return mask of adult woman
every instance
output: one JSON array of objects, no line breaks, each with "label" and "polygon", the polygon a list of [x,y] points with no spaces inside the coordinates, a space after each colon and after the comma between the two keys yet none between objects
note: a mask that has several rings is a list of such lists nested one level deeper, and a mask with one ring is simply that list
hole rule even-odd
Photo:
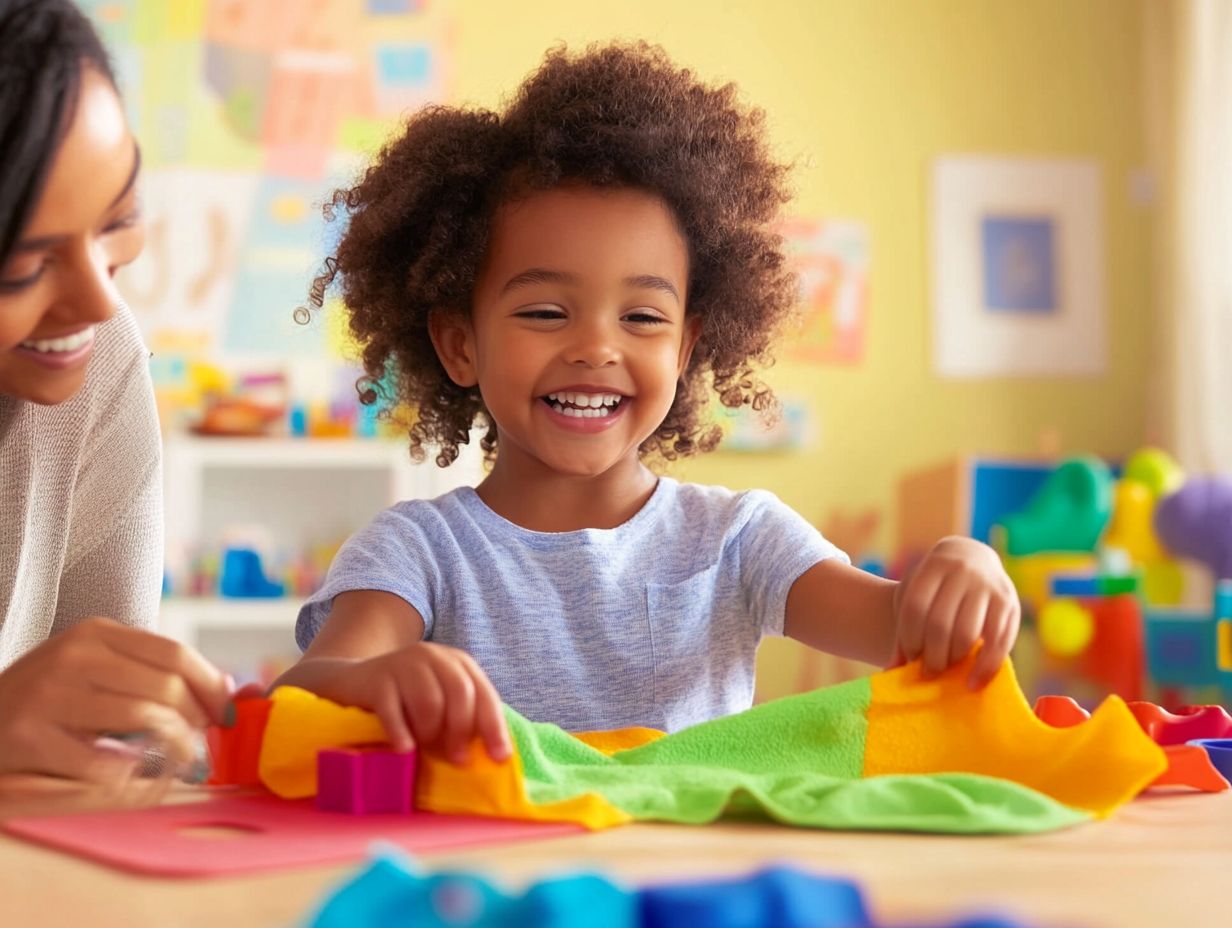
[{"label": "adult woman", "polygon": [[160,449],[145,351],[130,313],[122,305],[111,280],[115,269],[135,258],[144,242],[135,184],[141,158],[124,116],[107,56],[89,23],[69,0],[0,0],[0,773],[36,773],[111,783],[132,773],[134,756],[98,748],[100,734],[150,732],[176,755],[187,756],[196,729],[227,715],[229,680],[194,652],[148,631],[157,613],[161,559]]}]

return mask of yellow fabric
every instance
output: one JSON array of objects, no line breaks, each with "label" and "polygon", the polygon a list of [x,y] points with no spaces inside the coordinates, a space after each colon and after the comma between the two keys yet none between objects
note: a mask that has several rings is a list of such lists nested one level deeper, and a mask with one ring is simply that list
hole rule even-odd
[{"label": "yellow fabric", "polygon": [[420,751],[415,793],[415,808],[438,813],[483,815],[513,819],[577,823],[589,829],[597,830],[632,821],[631,817],[597,794],[589,793],[555,803],[533,804],[526,795],[521,761],[516,753],[511,759],[498,763],[492,760],[479,740],[475,739],[470,746],[468,760],[462,765],[455,765],[429,751]]},{"label": "yellow fabric", "polygon": [[363,709],[341,706],[299,688],[283,686],[271,693],[272,705],[262,744],[258,772],[262,783],[277,795],[288,799],[314,796],[317,791],[317,753],[324,749],[389,742],[383,727],[375,715]]},{"label": "yellow fabric", "polygon": [[1105,816],[1145,788],[1168,767],[1164,751],[1146,735],[1120,697],[1107,698],[1084,723],[1068,728],[1054,729],[1035,717],[1019,688],[1008,660],[985,689],[972,693],[965,683],[974,658],[931,680],[922,679],[919,662],[872,676],[864,775],[958,772],[976,773],[1016,781],[1071,806]]},{"label": "yellow fabric", "polygon": [[656,741],[665,736],[664,732],[654,729],[639,727],[633,727],[617,730],[574,733],[573,737],[606,755],[610,756],[620,751],[631,749]]}]

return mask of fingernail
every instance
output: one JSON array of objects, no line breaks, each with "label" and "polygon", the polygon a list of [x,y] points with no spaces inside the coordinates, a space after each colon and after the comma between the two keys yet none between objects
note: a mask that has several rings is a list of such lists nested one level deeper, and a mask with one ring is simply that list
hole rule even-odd
[{"label": "fingernail", "polygon": [[234,678],[230,673],[224,674],[226,686],[228,693],[234,693],[237,688],[236,682]]},{"label": "fingernail", "polygon": [[222,727],[227,728],[232,728],[236,724],[237,718],[237,709],[236,705],[233,701],[229,701],[226,706],[223,714]]},{"label": "fingernail", "polygon": [[198,785],[205,782],[210,774],[210,769],[208,760],[201,758],[196,758],[181,775],[181,780],[187,784]]}]

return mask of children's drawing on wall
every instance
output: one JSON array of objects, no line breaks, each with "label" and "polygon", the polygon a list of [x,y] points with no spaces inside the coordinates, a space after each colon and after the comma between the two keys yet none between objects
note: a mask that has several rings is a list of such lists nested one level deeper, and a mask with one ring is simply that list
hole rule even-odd
[{"label": "children's drawing on wall", "polygon": [[1102,177],[1095,162],[959,156],[939,159],[933,169],[931,236],[934,311],[933,350],[935,371],[943,377],[1057,376],[1102,374],[1107,362],[1103,276]]},{"label": "children's drawing on wall", "polygon": [[784,222],[780,229],[788,246],[788,252],[799,276],[804,317],[800,335],[787,344],[786,357],[797,361],[816,363],[856,364],[863,358],[867,311],[869,260],[869,230],[864,224],[851,221],[793,218]]},{"label": "children's drawing on wall", "polygon": [[408,110],[450,99],[453,21],[446,5],[409,0],[316,0],[207,0],[186,4],[149,0],[83,0],[82,7],[98,24],[115,56],[132,124],[142,146],[144,199],[150,243],[140,259],[120,274],[119,286],[134,309],[170,395],[188,396],[181,373],[194,362],[265,373],[275,358],[336,358],[327,319],[298,326],[293,311],[303,304],[332,230],[323,222],[320,207],[336,187],[349,185],[366,152],[380,143],[391,125]]},{"label": "children's drawing on wall", "polygon": [[991,312],[1057,313],[1056,259],[1056,222],[1049,216],[1028,217],[994,214],[983,216],[980,227],[985,307]]},{"label": "children's drawing on wall", "polygon": [[778,412],[768,418],[746,406],[733,409],[722,405],[716,398],[712,408],[713,417],[724,431],[720,450],[735,452],[766,452],[796,450],[815,444],[817,438],[814,414],[807,398],[780,394]]}]

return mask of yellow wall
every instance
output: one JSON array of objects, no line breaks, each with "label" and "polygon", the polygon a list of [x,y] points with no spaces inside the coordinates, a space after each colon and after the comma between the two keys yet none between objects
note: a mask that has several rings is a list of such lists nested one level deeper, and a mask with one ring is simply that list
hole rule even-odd
[{"label": "yellow wall", "polygon": [[[1002,454],[1032,453],[1045,432],[1059,434],[1061,449],[1121,454],[1141,443],[1150,316],[1149,209],[1130,203],[1129,177],[1146,159],[1141,110],[1141,0],[771,0],[732,2],[527,0],[519,3],[467,0],[457,3],[456,101],[495,107],[559,40],[576,47],[593,40],[642,37],[662,43],[674,58],[709,78],[736,80],[747,99],[767,110],[776,146],[783,157],[799,160],[797,213],[804,215],[854,218],[871,230],[871,298],[865,363],[854,369],[779,364],[769,375],[777,389],[811,397],[821,441],[807,453],[783,455],[714,454],[676,469],[697,481],[770,488],[818,523],[831,508],[889,507],[899,474],[962,450]],[[1103,378],[945,382],[931,374],[926,182],[932,157],[957,152],[1093,158],[1103,166],[1111,370]],[[890,545],[893,513],[886,510],[881,542]]]}]

